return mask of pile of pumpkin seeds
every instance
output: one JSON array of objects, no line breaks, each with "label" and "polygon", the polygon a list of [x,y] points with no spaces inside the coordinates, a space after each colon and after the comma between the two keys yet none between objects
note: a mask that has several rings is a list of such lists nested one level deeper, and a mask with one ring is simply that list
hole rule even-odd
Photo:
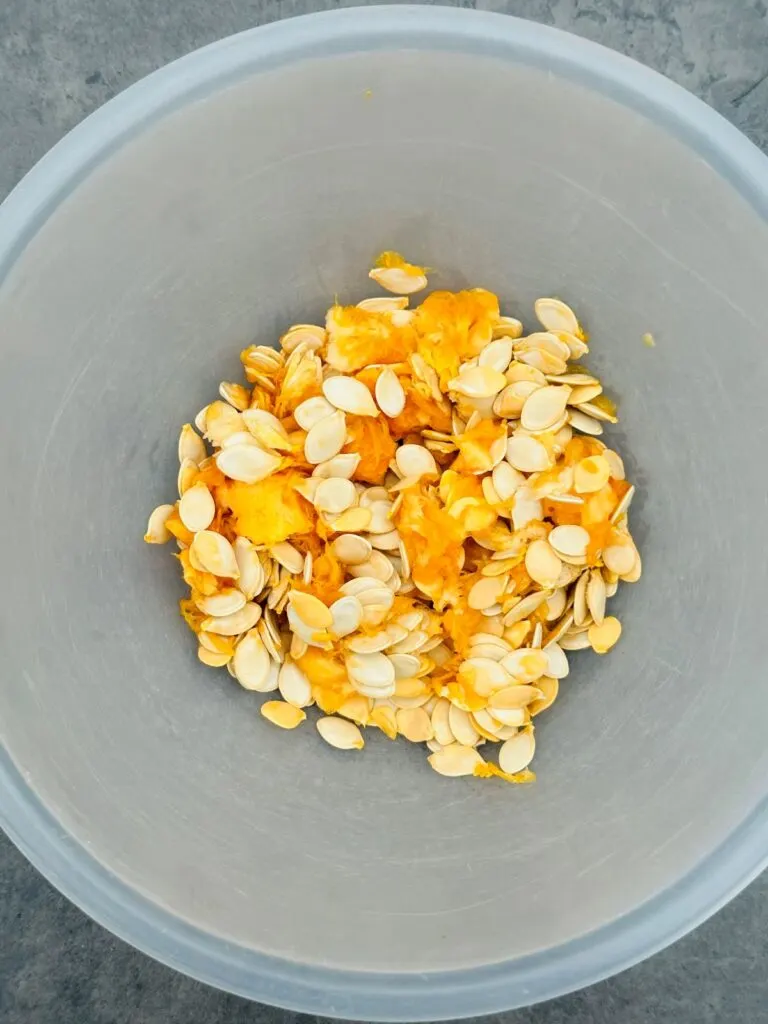
[{"label": "pile of pumpkin seeds", "polygon": [[605,610],[620,582],[637,582],[642,564],[627,523],[634,488],[626,480],[622,458],[601,440],[605,425],[617,420],[598,379],[578,362],[588,353],[587,337],[572,309],[556,298],[540,298],[533,307],[540,328],[526,335],[521,321],[500,312],[496,296],[482,289],[434,293],[413,309],[407,296],[427,288],[427,272],[394,253],[384,253],[369,276],[391,294],[329,309],[325,324],[295,324],[275,347],[254,344],[241,353],[247,383],[222,383],[219,397],[182,428],[179,440],[178,500],[153,510],[144,540],[160,544],[174,537],[190,597],[181,602],[182,615],[197,637],[199,659],[210,667],[224,667],[243,688],[270,696],[259,707],[265,720],[287,731],[303,725],[313,705],[318,736],[338,750],[360,750],[368,729],[428,746],[431,767],[443,776],[499,776],[515,783],[533,779],[534,719],[552,705],[569,670],[568,653],[586,648],[604,655],[619,641],[622,624]]}]

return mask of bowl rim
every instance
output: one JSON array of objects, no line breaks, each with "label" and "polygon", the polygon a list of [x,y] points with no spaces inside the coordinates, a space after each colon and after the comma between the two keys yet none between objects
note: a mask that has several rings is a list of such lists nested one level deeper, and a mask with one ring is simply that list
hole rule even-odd
[{"label": "bowl rim", "polygon": [[[245,997],[294,1010],[349,1019],[408,1021],[467,1017],[513,1009],[556,997],[614,975],[666,946],[701,923],[755,878],[768,863],[768,797],[689,873],[644,904],[599,929],[554,948],[511,961],[451,971],[415,974],[348,971],[289,961],[242,947],[189,924],[120,880],[58,823],[35,793],[30,778],[0,749],[0,785],[6,797],[0,806],[0,824],[17,847],[50,882],[93,919],[146,954],[198,980]],[[111,153],[170,112],[258,72],[307,58],[391,46],[479,53],[551,69],[645,115],[694,150],[728,181],[763,219],[768,220],[768,159],[737,129],[695,96],[656,72],[610,49],[560,30],[510,16],[447,7],[381,6],[323,12],[284,20],[231,36],[195,51],[140,80],[96,111],[70,132],[24,177],[0,207],[0,286],[30,240],[60,204]]]}]

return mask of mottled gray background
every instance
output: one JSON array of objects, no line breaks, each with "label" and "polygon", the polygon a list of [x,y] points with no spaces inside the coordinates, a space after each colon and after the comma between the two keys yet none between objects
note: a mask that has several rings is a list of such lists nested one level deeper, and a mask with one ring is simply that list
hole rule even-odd
[{"label": "mottled gray background", "polygon": [[[0,198],[71,127],[109,98],[160,65],[210,41],[269,20],[348,4],[311,0],[0,0]],[[156,964],[109,935],[64,900],[0,836],[0,1024],[220,1024],[287,1024],[303,1018],[218,993]],[[570,30],[631,55],[662,72],[705,99],[768,151],[768,14],[763,0],[465,0],[458,5],[516,14]],[[681,1020],[686,1024],[761,1024],[768,1021],[768,872],[715,918],[670,949],[622,975],[587,990],[531,1010],[501,1015],[505,1024],[641,1024]]]}]

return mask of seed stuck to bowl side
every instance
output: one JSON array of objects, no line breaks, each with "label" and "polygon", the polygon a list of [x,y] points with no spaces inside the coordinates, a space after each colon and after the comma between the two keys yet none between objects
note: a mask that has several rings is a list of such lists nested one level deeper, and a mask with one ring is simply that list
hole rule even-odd
[{"label": "seed stuck to bowl side", "polygon": [[[387,251],[369,276],[391,294],[329,309],[324,325],[294,324],[274,348],[252,345],[241,353],[247,384],[224,382],[215,398],[178,435],[178,500],[153,510],[144,539],[152,544],[175,540],[189,597],[179,603],[182,616],[197,637],[199,660],[208,667],[224,667],[244,689],[273,696],[260,705],[261,717],[284,730],[294,730],[318,707],[317,731],[325,743],[345,752],[363,750],[365,728],[427,746],[430,766],[439,774],[529,782],[535,748],[534,719],[552,705],[570,669],[568,653],[588,648],[603,656],[620,640],[622,625],[606,608],[622,582],[637,582],[643,566],[627,522],[634,491],[620,456],[599,439],[617,415],[600,382],[577,362],[588,350],[587,337],[574,311],[558,298],[540,298],[534,305],[539,326],[526,336],[521,320],[501,314],[497,297],[488,291],[434,292],[410,309],[408,296],[427,288],[427,271]],[[497,764],[479,753],[484,744],[497,749]]]}]

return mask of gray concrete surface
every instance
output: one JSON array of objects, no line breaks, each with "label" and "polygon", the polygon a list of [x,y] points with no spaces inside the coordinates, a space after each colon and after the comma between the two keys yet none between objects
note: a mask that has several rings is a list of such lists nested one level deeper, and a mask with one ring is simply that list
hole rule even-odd
[{"label": "gray concrete surface", "polygon": [[[154,68],[209,41],[265,21],[340,5],[326,0],[175,0],[163,4],[146,0],[4,0],[0,6],[0,197],[4,196],[42,154],[90,111]],[[106,933],[59,896],[24,860],[6,839],[0,839],[0,1024],[242,1024],[259,1021],[288,1024],[298,1017],[216,992],[152,962]],[[462,5],[513,13],[571,30],[620,50],[658,69],[712,104],[768,152],[768,15],[762,0],[477,0],[462,0]],[[500,1015],[505,1024],[642,1024],[675,1020],[693,1024],[758,1024],[768,1021],[768,874],[696,932],[644,964],[588,990],[524,1012]]]}]

